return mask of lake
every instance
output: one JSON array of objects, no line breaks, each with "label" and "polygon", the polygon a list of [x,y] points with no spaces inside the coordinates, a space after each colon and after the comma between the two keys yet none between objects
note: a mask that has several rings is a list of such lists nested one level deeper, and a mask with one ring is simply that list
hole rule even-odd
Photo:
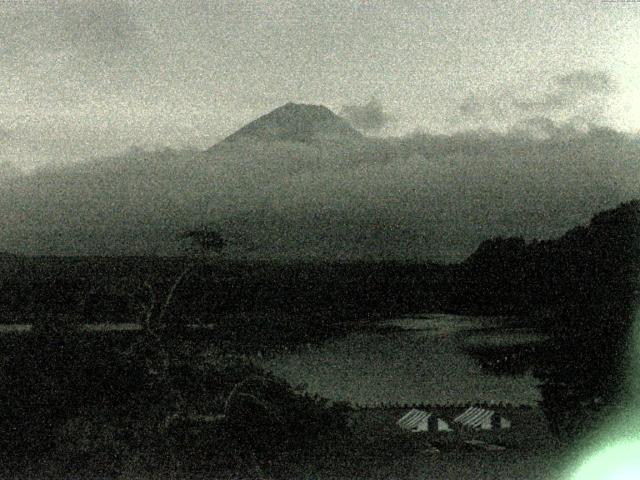
[{"label": "lake", "polygon": [[505,319],[488,317],[470,317],[442,314],[393,319],[378,323],[379,329],[355,333],[322,344],[279,354],[259,361],[262,366],[295,385],[303,384],[308,392],[361,405],[378,405],[382,403],[441,403],[504,402],[533,405],[540,399],[538,381],[531,375],[496,376],[486,372],[464,349],[465,345],[513,345],[544,340],[541,336],[528,329],[513,327]]},{"label": "lake", "polygon": [[[515,327],[503,318],[493,317],[472,317],[443,314],[428,314],[378,322],[377,327],[324,342],[320,345],[256,358],[256,363],[296,385],[304,384],[306,390],[334,400],[342,400],[361,405],[378,405],[382,403],[441,403],[501,402],[534,405],[540,398],[537,380],[529,374],[506,376],[497,376],[487,372],[465,350],[465,346],[507,346],[544,340],[540,335],[529,329]],[[83,329],[89,331],[137,331],[141,325],[133,323],[104,324],[84,324]],[[30,324],[0,325],[0,333],[29,332],[32,328]],[[190,325],[194,329],[202,326]]]}]

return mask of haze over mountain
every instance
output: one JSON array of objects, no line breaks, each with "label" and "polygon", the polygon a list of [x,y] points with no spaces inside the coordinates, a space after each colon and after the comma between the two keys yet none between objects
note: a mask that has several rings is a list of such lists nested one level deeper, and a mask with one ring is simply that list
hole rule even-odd
[{"label": "haze over mountain", "polygon": [[367,138],[325,107],[287,104],[261,117],[205,151],[181,150],[146,151],[135,149],[122,156],[97,159],[22,176],[0,186],[0,250],[38,254],[112,254],[176,253],[180,247],[176,237],[182,229],[213,221],[230,244],[226,254],[229,258],[298,259],[411,259],[442,261],[460,260],[472,252],[483,239],[498,235],[545,238],[559,235],[575,225],[586,222],[596,212],[640,195],[640,143],[636,137],[593,125],[579,126],[552,122],[523,124],[504,133],[470,132],[451,135],[416,134],[392,138]]}]

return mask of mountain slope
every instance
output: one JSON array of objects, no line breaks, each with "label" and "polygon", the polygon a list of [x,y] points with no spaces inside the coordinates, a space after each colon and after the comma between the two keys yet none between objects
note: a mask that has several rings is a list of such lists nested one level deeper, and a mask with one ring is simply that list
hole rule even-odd
[{"label": "mountain slope", "polygon": [[347,121],[334,114],[331,110],[323,106],[303,104],[288,103],[251,122],[226,138],[223,142],[233,142],[243,139],[252,139],[262,141],[278,141],[308,143],[330,138],[344,140],[357,140],[363,138],[363,135],[349,125]]}]

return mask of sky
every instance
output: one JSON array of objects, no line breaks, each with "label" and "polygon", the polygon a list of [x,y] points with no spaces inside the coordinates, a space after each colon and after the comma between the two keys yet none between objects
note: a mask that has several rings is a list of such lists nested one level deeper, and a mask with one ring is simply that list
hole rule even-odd
[{"label": "sky", "polygon": [[146,148],[206,148],[254,118],[290,101],[325,105],[370,135],[400,135],[415,131],[449,133],[469,129],[505,129],[547,122],[598,122],[631,133],[640,131],[640,3],[616,1],[316,1],[178,1],[6,1],[0,3],[0,164],[4,170],[23,170],[125,151],[135,145]]}]

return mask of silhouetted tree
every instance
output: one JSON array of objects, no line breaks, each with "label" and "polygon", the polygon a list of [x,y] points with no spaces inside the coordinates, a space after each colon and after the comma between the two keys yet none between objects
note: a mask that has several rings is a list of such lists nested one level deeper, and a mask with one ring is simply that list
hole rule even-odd
[{"label": "silhouetted tree", "polygon": [[226,243],[222,236],[210,225],[203,225],[201,227],[183,232],[181,238],[186,239],[191,241],[193,246],[199,249],[201,256],[204,257],[212,253],[216,253],[222,250],[226,245]]},{"label": "silhouetted tree", "polygon": [[187,404],[184,394],[184,383],[191,374],[187,370],[191,369],[189,362],[195,355],[183,337],[187,326],[177,317],[171,315],[169,311],[176,293],[187,277],[192,274],[196,267],[206,262],[209,254],[220,251],[226,245],[221,235],[207,225],[199,229],[186,231],[180,234],[179,238],[189,240],[200,250],[200,256],[195,258],[187,258],[176,277],[164,288],[152,279],[142,282],[138,287],[129,289],[129,295],[140,303],[142,332],[137,342],[128,349],[127,354],[135,363],[141,363],[145,366],[150,389],[154,389],[156,397],[162,401],[165,407],[165,416],[183,415]]}]

